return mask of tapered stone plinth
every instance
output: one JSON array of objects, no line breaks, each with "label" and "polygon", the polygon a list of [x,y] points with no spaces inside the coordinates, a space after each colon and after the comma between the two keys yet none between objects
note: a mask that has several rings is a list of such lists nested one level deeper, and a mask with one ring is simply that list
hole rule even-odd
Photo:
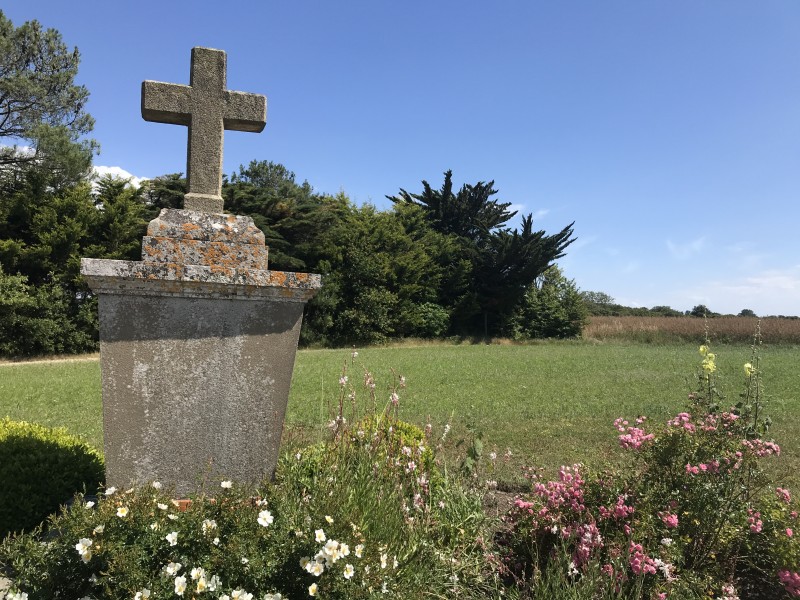
[{"label": "tapered stone plinth", "polygon": [[268,271],[264,237],[248,217],[166,209],[150,225],[143,241],[142,262],[82,259],[81,271],[99,300],[104,436],[107,484],[120,487],[155,480],[174,487],[183,496],[199,491],[204,480],[218,482],[221,478],[255,483],[272,474],[276,464],[304,305],[321,286],[319,275]]}]

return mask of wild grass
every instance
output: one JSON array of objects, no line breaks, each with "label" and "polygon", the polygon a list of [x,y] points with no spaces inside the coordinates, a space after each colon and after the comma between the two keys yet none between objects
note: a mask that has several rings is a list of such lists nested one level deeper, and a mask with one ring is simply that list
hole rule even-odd
[{"label": "wild grass", "polygon": [[[592,316],[583,333],[583,339],[602,341],[626,341],[656,344],[665,343],[692,343],[701,344],[705,339],[705,328],[707,322],[710,329],[712,343],[738,343],[749,344],[752,340],[758,319],[753,317],[718,317],[705,320],[694,317],[620,316]],[[763,337],[769,344],[800,344],[800,318],[766,318],[761,320],[761,329]]]},{"label": "wild grass", "polygon": [[[440,436],[446,423],[452,424],[451,436],[468,441],[473,432],[482,432],[485,454],[494,451],[501,457],[510,449],[512,457],[500,473],[486,474],[502,481],[514,481],[522,463],[553,469],[562,464],[597,462],[612,456],[616,442],[613,419],[644,414],[651,419],[665,420],[684,407],[689,392],[695,389],[694,373],[700,359],[696,344],[645,344],[615,341],[606,343],[554,342],[524,345],[434,345],[360,349],[354,362],[348,350],[302,350],[297,355],[284,435],[285,443],[317,438],[329,419],[339,391],[339,378],[346,363],[350,380],[357,381],[368,369],[375,378],[378,403],[388,401],[394,374],[405,375],[407,387],[400,391],[400,417],[420,425],[431,423]],[[60,362],[14,365],[0,367],[0,416],[64,427],[102,449],[102,417],[99,362]],[[771,433],[785,450],[773,463],[775,474],[783,483],[800,484],[800,419],[800,381],[795,374],[800,348],[789,345],[766,345],[762,351],[767,410],[775,422]],[[715,345],[721,390],[735,404],[743,383],[742,365],[750,360],[750,348],[745,344]]]}]

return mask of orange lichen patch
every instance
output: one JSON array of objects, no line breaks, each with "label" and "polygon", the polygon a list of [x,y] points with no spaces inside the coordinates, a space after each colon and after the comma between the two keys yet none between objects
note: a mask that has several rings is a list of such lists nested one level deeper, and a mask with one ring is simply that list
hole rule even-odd
[{"label": "orange lichen patch", "polygon": [[286,286],[287,282],[287,273],[283,272],[273,271],[270,274],[270,284],[278,286]]},{"label": "orange lichen patch", "polygon": [[186,238],[191,239],[198,239],[193,236],[198,233],[202,234],[202,228],[198,224],[190,222],[185,222],[180,226],[183,231]]},{"label": "orange lichen patch", "polygon": [[220,275],[231,276],[235,274],[235,269],[228,266],[218,265],[209,265],[209,268],[212,274]]}]

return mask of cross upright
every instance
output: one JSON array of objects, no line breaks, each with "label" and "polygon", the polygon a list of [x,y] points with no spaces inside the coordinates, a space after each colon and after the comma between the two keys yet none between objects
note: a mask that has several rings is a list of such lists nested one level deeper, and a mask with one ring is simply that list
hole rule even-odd
[{"label": "cross upright", "polygon": [[226,90],[226,55],[224,51],[200,47],[194,47],[191,56],[190,86],[146,80],[142,85],[142,115],[144,119],[150,121],[188,126],[187,175],[188,191],[184,198],[184,208],[190,210],[219,213],[224,209],[221,193],[224,130],[262,132],[266,122],[266,96],[256,94]]}]

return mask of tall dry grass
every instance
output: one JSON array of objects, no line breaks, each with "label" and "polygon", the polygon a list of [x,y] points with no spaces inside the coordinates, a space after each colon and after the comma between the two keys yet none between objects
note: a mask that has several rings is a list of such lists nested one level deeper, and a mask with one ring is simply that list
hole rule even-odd
[{"label": "tall dry grass", "polygon": [[[717,317],[706,320],[694,317],[620,316],[593,316],[583,331],[583,338],[602,341],[607,340],[626,340],[651,343],[688,342],[702,343],[705,339],[707,324],[709,337],[714,343],[748,343],[752,342],[758,319],[751,317]],[[800,344],[800,319],[766,318],[761,320],[761,331],[764,342],[770,344]]]}]

